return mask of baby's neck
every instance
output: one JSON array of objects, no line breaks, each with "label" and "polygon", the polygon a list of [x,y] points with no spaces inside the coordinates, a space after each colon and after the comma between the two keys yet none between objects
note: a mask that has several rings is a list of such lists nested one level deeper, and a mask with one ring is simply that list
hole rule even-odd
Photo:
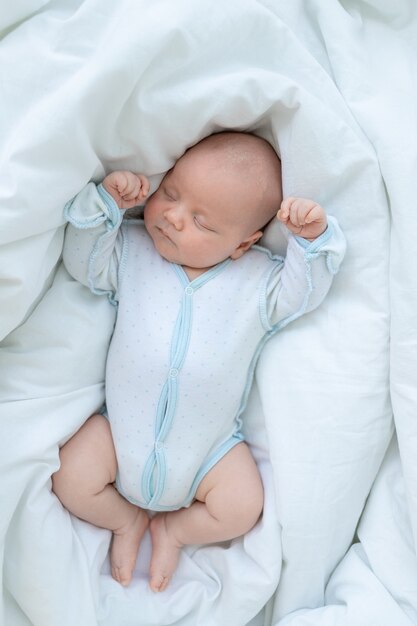
[{"label": "baby's neck", "polygon": [[210,269],[211,268],[194,268],[186,266],[182,266],[183,269],[190,281],[192,281]]},{"label": "baby's neck", "polygon": [[[183,265],[181,266],[186,274],[190,281],[191,282],[203,274],[207,272],[217,265],[221,263],[221,261],[219,261],[219,263],[212,266],[209,266],[205,268],[196,268]],[[225,258],[223,262],[227,260]]]}]

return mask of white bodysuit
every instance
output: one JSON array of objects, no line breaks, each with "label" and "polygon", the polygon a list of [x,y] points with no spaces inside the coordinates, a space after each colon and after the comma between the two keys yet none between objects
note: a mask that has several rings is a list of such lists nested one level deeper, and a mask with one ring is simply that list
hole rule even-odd
[{"label": "white bodysuit", "polygon": [[313,242],[290,236],[286,258],[274,256],[264,248],[255,246],[236,261],[227,259],[190,282],[182,267],[168,262],[158,254],[141,220],[122,220],[123,213],[103,187],[90,183],[66,207],[66,216],[69,222],[64,248],[64,261],[69,272],[96,293],[108,295],[111,302],[118,307],[116,323],[108,354],[106,374],[106,401],[118,462],[117,488],[126,498],[141,507],[157,511],[174,510],[191,504],[200,481],[215,463],[243,438],[241,432],[241,415],[245,406],[259,352],[269,337],[302,314],[315,308],[324,299],[345,252],[345,239],[335,219],[330,217],[328,229]]}]

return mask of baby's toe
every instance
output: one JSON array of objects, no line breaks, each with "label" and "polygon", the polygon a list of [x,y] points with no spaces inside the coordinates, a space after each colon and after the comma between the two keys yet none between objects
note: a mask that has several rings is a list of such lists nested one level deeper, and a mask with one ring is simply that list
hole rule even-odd
[{"label": "baby's toe", "polygon": [[156,592],[160,592],[165,590],[168,585],[169,581],[169,577],[161,574],[156,574],[151,576],[150,581],[150,587],[152,591]]}]

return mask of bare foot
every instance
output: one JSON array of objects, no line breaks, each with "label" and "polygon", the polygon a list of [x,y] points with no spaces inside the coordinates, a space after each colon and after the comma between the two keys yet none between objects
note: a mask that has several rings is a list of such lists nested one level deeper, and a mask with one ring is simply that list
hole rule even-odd
[{"label": "bare foot", "polygon": [[138,508],[136,516],[122,527],[114,532],[112,542],[110,554],[111,568],[112,575],[115,580],[124,586],[129,585],[136,562],[137,556],[142,538],[149,523],[149,519],[145,511]]},{"label": "bare foot", "polygon": [[182,547],[169,530],[167,523],[167,514],[157,514],[150,522],[150,527],[152,542],[152,555],[150,567],[150,586],[153,592],[159,592],[165,590],[177,566],[181,547]]}]

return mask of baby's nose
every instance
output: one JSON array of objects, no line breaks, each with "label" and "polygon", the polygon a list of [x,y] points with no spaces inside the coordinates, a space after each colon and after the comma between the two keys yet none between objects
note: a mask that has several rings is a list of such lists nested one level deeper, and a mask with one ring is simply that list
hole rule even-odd
[{"label": "baby's nose", "polygon": [[165,212],[164,215],[165,219],[171,224],[173,225],[176,230],[181,230],[183,227],[183,219],[181,215],[181,212],[177,209],[171,208]]}]

